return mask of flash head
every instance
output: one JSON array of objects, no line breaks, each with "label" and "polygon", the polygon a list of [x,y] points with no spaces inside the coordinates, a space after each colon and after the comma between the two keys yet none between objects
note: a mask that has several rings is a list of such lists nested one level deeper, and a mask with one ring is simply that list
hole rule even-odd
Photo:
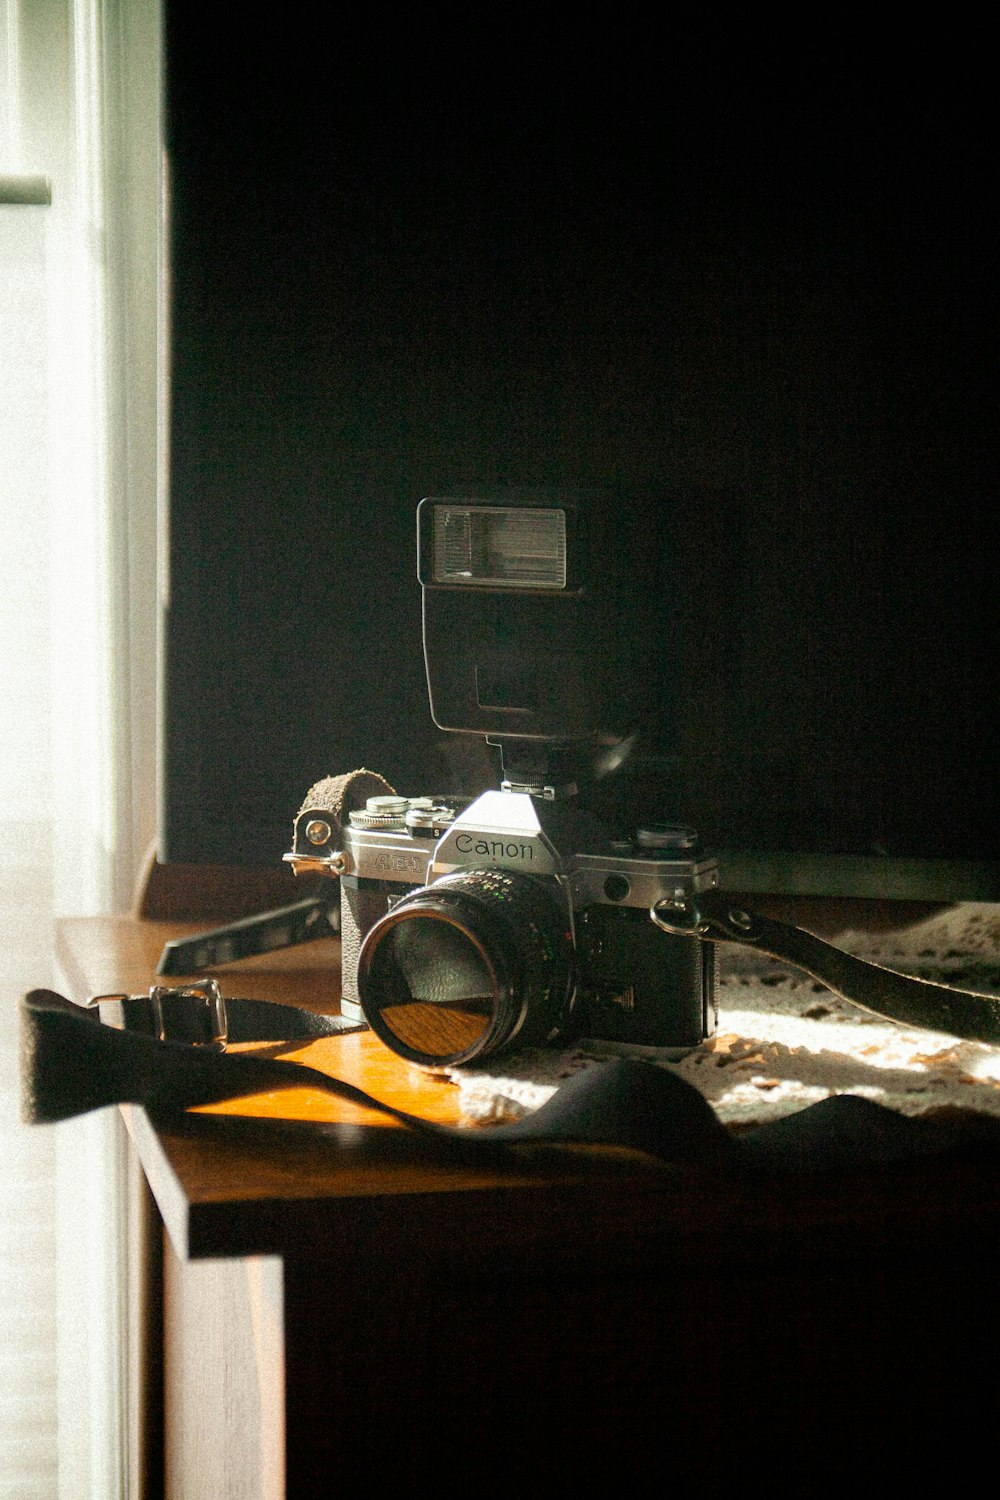
[{"label": "flash head", "polygon": [[443,503],[433,504],[429,514],[431,533],[429,584],[501,589],[562,590],[567,586],[566,510],[556,507]]},{"label": "flash head", "polygon": [[439,729],[482,734],[502,747],[525,742],[608,746],[626,738],[662,697],[668,658],[669,606],[662,506],[649,499],[604,491],[473,490],[423,498],[418,507],[418,572],[422,590],[424,653],[432,718]]}]

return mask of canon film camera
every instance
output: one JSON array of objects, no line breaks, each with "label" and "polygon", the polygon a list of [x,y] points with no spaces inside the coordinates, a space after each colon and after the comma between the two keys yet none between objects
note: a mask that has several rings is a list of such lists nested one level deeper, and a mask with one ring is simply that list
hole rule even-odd
[{"label": "canon film camera", "polygon": [[523,491],[421,501],[418,528],[424,645],[432,717],[439,728],[480,732],[502,752],[503,785],[461,805],[434,797],[398,797],[389,789],[343,811],[310,794],[296,819],[292,849],[285,857],[298,873],[322,873],[341,880],[342,1010],[368,1024],[393,1051],[419,1064],[439,1066],[469,1062],[503,1049],[582,1037],[678,1056],[715,1028],[716,948],[693,937],[667,935],[649,919],[655,902],[684,903],[718,882],[717,866],[689,829],[650,821],[615,839],[585,807],[574,778],[580,766],[612,758],[657,687],[649,637],[661,595],[648,563],[663,564],[646,530],[638,552],[616,535],[616,504],[606,496],[556,496]]}]

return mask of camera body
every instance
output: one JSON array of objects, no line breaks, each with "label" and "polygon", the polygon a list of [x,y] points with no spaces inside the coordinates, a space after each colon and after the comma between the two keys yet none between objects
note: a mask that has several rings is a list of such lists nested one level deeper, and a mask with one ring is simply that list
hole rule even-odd
[{"label": "camera body", "polygon": [[717,866],[688,829],[662,825],[639,828],[630,840],[611,840],[575,799],[508,789],[487,791],[461,809],[428,798],[373,797],[339,830],[313,806],[297,816],[290,860],[297,873],[326,873],[341,881],[342,1011],[369,1024],[394,1051],[424,1065],[463,1063],[505,1048],[582,1037],[679,1056],[711,1033],[715,1024],[715,948],[692,938],[665,935],[649,919],[650,906],[663,898],[683,901],[718,882]]}]

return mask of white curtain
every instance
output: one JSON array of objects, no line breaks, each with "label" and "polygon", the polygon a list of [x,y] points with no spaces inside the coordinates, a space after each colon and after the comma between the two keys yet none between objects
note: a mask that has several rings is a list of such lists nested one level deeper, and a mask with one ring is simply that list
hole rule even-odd
[{"label": "white curtain", "polygon": [[[51,938],[55,919],[128,908],[143,855],[154,835],[157,443],[160,126],[159,0],[0,0],[0,821],[0,1500],[24,1496],[83,1500],[125,1494],[128,1463],[121,1382],[123,1228],[119,1211],[123,1146],[115,1111],[52,1127],[26,1127],[19,1121],[16,1005],[25,988],[59,984]],[[16,201],[37,196],[38,178],[51,182],[51,203]]]}]

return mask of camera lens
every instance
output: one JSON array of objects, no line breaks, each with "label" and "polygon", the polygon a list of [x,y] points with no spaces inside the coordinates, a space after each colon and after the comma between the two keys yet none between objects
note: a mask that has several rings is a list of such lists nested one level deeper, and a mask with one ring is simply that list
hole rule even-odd
[{"label": "camera lens", "polygon": [[408,895],[369,930],[359,953],[357,979],[359,1000],[367,1022],[389,1047],[410,1060],[435,1067],[484,1057],[517,1040],[519,1045],[541,1044],[565,1025],[573,992],[573,948],[565,918],[548,888],[532,878],[500,870],[473,869],[441,879]]}]

